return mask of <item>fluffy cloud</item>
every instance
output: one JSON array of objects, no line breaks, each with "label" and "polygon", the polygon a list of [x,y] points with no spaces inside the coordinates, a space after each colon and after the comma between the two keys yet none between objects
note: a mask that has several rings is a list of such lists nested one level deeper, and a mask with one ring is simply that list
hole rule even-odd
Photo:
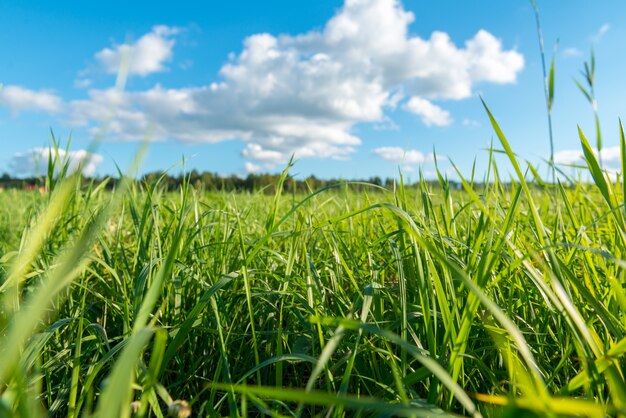
[{"label": "fluffy cloud", "polygon": [[413,96],[405,105],[405,109],[420,116],[423,123],[427,126],[435,125],[436,126],[448,126],[453,122],[449,112],[441,108],[427,100],[416,96]]},{"label": "fluffy cloud", "polygon": [[398,164],[421,164],[427,162],[433,161],[432,155],[426,155],[417,150],[412,149],[406,150],[399,147],[380,147],[372,150],[372,153],[387,161]]},{"label": "fluffy cloud", "polygon": [[253,174],[261,172],[263,169],[263,167],[257,164],[251,163],[253,162],[246,161],[244,165],[246,172]]},{"label": "fluffy cloud", "polygon": [[[47,174],[47,170],[49,157],[51,153],[54,160],[54,151],[49,148],[34,148],[22,153],[16,153],[9,162],[9,168],[14,175],[19,176],[42,176]],[[66,151],[59,148],[58,152],[60,161],[68,161],[68,166],[69,172],[74,172],[80,168],[85,176],[92,176],[95,172],[98,165],[103,161],[103,157],[98,154],[91,154],[85,150]]]},{"label": "fluffy cloud", "polygon": [[[556,164],[571,165],[584,165],[586,164],[583,152],[582,150],[562,150],[554,153],[554,159]],[[620,160],[620,147],[618,146],[603,148],[600,153],[603,163],[608,163]],[[594,154],[598,157],[598,152],[594,150]]]},{"label": "fluffy cloud", "polygon": [[[431,102],[435,100],[459,100],[470,96],[476,83],[513,83],[524,64],[523,56],[514,50],[504,50],[501,41],[482,29],[461,47],[455,45],[446,33],[434,31],[428,39],[409,35],[409,26],[416,18],[397,0],[346,0],[344,6],[321,29],[298,35],[255,34],[246,38],[241,52],[233,55],[220,71],[218,81],[206,86],[170,89],[158,85],[149,90],[123,93],[100,90],[89,91],[89,99],[71,102],[71,119],[76,125],[95,126],[106,120],[111,134],[120,139],[141,139],[150,131],[158,139],[175,139],[188,142],[214,142],[237,139],[247,143],[243,155],[251,163],[250,168],[267,167],[285,160],[290,156],[346,159],[361,143],[352,128],[359,123],[379,124],[389,119],[384,112],[397,106],[415,113],[428,125],[443,126],[452,122],[449,112]],[[170,58],[174,31],[160,25],[132,45],[124,45],[98,52],[98,58],[110,72],[116,70],[123,52],[133,49],[135,58],[131,62],[131,72],[142,75],[163,70],[163,63]]]},{"label": "fluffy cloud", "polygon": [[480,30],[472,39],[466,42],[466,48],[465,52],[467,56],[468,70],[471,76],[471,82],[477,82],[484,81],[498,83],[502,84],[507,83],[512,83],[516,81],[517,72],[523,68],[524,63],[523,56],[515,51],[502,51],[502,45],[500,41],[491,34],[484,30]]},{"label": "fluffy cloud", "polygon": [[59,97],[52,93],[44,90],[36,91],[13,85],[9,85],[0,87],[0,105],[9,108],[12,112],[17,113],[21,111],[34,110],[44,111],[52,113],[61,111],[63,106],[63,102]]},{"label": "fluffy cloud", "polygon": [[242,153],[244,157],[258,161],[270,163],[279,163],[282,159],[282,153],[275,151],[268,150],[264,150],[260,145],[256,144],[248,144],[248,146],[244,149]]},{"label": "fluffy cloud", "polygon": [[582,151],[576,150],[562,150],[554,153],[554,160],[556,164],[572,165],[573,164],[584,164],[584,156]]},{"label": "fluffy cloud", "polygon": [[178,33],[178,29],[162,25],[158,25],[153,27],[151,32],[138,39],[135,43],[129,44],[116,45],[112,48],[106,48],[98,52],[95,56],[97,60],[108,73],[117,73],[123,63],[127,65],[129,74],[136,74],[142,76],[146,76],[153,73],[165,71],[166,67],[163,65],[172,58],[172,49],[175,43],[172,37]]}]

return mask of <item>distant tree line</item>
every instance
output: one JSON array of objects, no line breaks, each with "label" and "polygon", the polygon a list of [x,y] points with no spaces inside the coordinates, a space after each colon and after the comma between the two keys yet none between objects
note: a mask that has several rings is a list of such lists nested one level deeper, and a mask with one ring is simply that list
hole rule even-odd
[{"label": "distant tree line", "polygon": [[[141,184],[151,184],[158,181],[161,188],[170,191],[178,190],[185,182],[197,189],[213,191],[240,192],[256,192],[262,190],[269,194],[274,193],[280,178],[280,174],[249,174],[245,177],[233,175],[224,176],[210,172],[199,172],[195,170],[188,173],[173,175],[160,172],[147,173],[137,180]],[[284,192],[307,193],[327,186],[345,181],[345,179],[322,179],[312,175],[306,178],[298,179],[288,175],[283,184]],[[45,177],[16,178],[5,173],[0,178],[0,189],[36,189],[45,188],[46,181]],[[372,191],[376,189],[366,185],[368,184],[380,186],[390,189],[394,187],[394,179],[375,176],[367,179],[351,180],[354,184],[349,187],[354,190],[366,189]],[[106,180],[108,188],[114,188],[119,179],[113,177],[93,178],[83,177],[82,181],[84,185],[94,182],[98,184]],[[455,182],[450,182],[450,188],[459,188],[459,184]],[[436,181],[428,181],[434,185],[439,183]]]},{"label": "distant tree line", "polygon": [[[176,176],[165,175],[160,182],[162,186],[168,190],[177,190],[186,180],[193,188],[216,191],[241,191],[254,192],[263,190],[269,193],[275,193],[275,187],[279,182],[280,174],[249,174],[245,177],[233,175],[223,176],[209,172],[199,172],[194,170],[185,175],[181,174]],[[322,179],[312,175],[302,179],[297,179],[288,175],[283,184],[284,191],[306,193],[346,180],[336,179]],[[393,178],[382,179],[376,176],[361,180],[355,180],[355,182],[372,184],[384,187],[392,188],[394,183]],[[143,182],[150,184],[164,175],[156,172],[147,174],[142,177]],[[357,184],[353,186],[357,189],[368,186]]]}]

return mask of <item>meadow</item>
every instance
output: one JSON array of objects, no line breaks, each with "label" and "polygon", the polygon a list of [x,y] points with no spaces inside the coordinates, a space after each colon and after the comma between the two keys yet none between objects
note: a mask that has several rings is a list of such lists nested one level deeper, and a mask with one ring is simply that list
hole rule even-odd
[{"label": "meadow", "polygon": [[[125,177],[111,193],[104,183],[81,187],[81,177],[64,172],[63,161],[51,161],[46,192],[9,190],[0,192],[0,415],[28,417],[231,416],[617,416],[626,415],[626,383],[623,370],[626,350],[625,219],[626,184],[604,172],[584,134],[580,133],[591,182],[561,178],[557,183],[542,182],[535,168],[517,160],[497,122],[487,109],[501,147],[517,175],[501,180],[491,149],[489,171],[479,184],[473,178],[462,178],[463,190],[452,190],[443,175],[437,187],[424,181],[408,188],[401,180],[391,189],[342,183],[303,194],[282,192],[289,165],[272,193],[215,193],[183,184],[177,193],[165,192],[157,180],[141,184]],[[621,129],[622,167],[626,166],[625,139]]]}]

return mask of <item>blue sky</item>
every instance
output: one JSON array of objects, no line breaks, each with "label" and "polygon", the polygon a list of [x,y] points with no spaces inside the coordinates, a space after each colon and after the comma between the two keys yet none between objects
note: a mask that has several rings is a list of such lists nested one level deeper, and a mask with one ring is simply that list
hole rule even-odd
[{"label": "blue sky", "polygon": [[[476,158],[479,173],[485,170],[487,148],[493,136],[478,95],[483,95],[519,155],[535,163],[550,158],[541,69],[533,11],[529,1],[479,1],[357,0],[306,2],[281,1],[181,2],[169,2],[3,2],[0,71],[0,171],[16,175],[31,175],[45,158],[51,128],[63,142],[72,134],[71,157],[78,161],[95,137],[102,138],[85,172],[100,175],[117,172],[115,166],[126,167],[145,138],[152,141],[141,172],[168,169],[185,158],[187,168],[229,174],[280,171],[293,153],[298,161],[293,173],[323,177],[358,178],[394,176],[399,166],[411,177],[420,169],[429,177],[434,169],[431,153],[435,148],[442,170],[453,173],[448,158],[468,175]],[[625,117],[626,77],[626,5],[622,0],[553,2],[539,1],[546,48],[550,56],[556,39],[556,98],[553,113],[557,163],[579,162],[578,123],[594,141],[592,109],[573,83],[593,47],[597,63],[596,95],[602,123],[607,168],[617,167],[618,117]],[[124,83],[116,85],[119,72]]]}]

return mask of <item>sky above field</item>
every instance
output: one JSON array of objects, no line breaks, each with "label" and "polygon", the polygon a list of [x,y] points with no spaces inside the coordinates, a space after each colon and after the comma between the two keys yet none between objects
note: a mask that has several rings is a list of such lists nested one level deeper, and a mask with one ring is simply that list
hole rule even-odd
[{"label": "sky above field", "polygon": [[[102,176],[128,167],[143,142],[151,140],[139,172],[169,169],[178,174],[183,159],[186,169],[239,175],[281,171],[292,154],[297,161],[292,173],[302,176],[357,178],[394,176],[400,167],[406,175],[416,178],[420,170],[428,177],[434,176],[434,151],[442,171],[454,177],[453,163],[468,176],[476,160],[476,171],[485,172],[488,159],[486,149],[494,137],[479,96],[487,102],[518,155],[545,168],[549,147],[542,69],[533,10],[528,0],[494,1],[353,0],[305,2],[284,0],[211,2],[186,1],[26,2],[4,0],[0,17],[0,84],[0,171],[19,176],[33,175],[46,164],[51,129],[64,146],[71,134],[70,159],[83,159],[97,140],[85,172]],[[539,2],[546,52],[550,60],[557,40],[555,99],[553,112],[556,161],[567,165],[580,161],[580,145],[576,128],[579,124],[595,144],[593,110],[573,80],[585,83],[580,73],[592,47],[596,57],[596,94],[605,148],[602,156],[608,168],[617,167],[618,117],[626,117],[626,4],[623,0]]]}]

